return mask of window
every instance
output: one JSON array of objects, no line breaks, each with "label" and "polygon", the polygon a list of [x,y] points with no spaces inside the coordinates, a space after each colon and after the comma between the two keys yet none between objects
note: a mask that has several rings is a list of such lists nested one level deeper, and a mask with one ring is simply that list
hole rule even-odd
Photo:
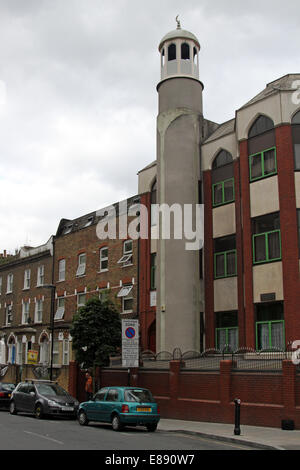
[{"label": "window", "polygon": [[181,59],[185,60],[189,60],[190,58],[190,48],[188,44],[187,43],[183,43],[181,46]]},{"label": "window", "polygon": [[69,363],[69,341],[68,339],[64,339],[63,342],[63,365],[68,365]]},{"label": "window", "polygon": [[252,229],[253,237],[252,235],[253,251],[253,263],[255,264],[273,261],[281,259],[281,239],[280,224],[279,213],[274,213],[259,217],[252,220]]},{"label": "window", "polygon": [[79,295],[78,293],[77,300],[77,304],[78,308],[84,306],[85,306],[86,302],[86,294],[84,293],[80,293]]},{"label": "window", "polygon": [[35,322],[38,323],[42,322],[43,310],[43,300],[39,299],[41,300],[37,300],[35,306]]},{"label": "window", "polygon": [[295,169],[296,171],[300,171],[300,111],[298,111],[295,115],[292,120],[292,132],[294,151],[294,159]]},{"label": "window", "polygon": [[9,341],[8,346],[8,363],[13,364],[15,364],[16,360],[16,348],[15,341],[12,337]]},{"label": "window", "polygon": [[47,337],[45,336],[44,336],[41,341],[40,346],[40,363],[45,364],[47,364],[49,360],[49,341]]},{"label": "window", "polygon": [[76,274],[76,276],[80,276],[85,275],[86,267],[86,255],[87,254],[83,253],[78,256],[78,266]]},{"label": "window", "polygon": [[22,323],[24,324],[28,324],[29,318],[29,311],[30,305],[28,301],[24,301],[22,305]]},{"label": "window", "polygon": [[23,344],[21,339],[20,337],[16,344],[17,354],[17,364],[22,365],[23,363]]},{"label": "window", "polygon": [[106,397],[106,401],[118,402],[119,400],[119,394],[118,390],[112,389],[110,389]]},{"label": "window", "polygon": [[44,267],[43,265],[38,267],[37,282],[37,286],[43,286],[44,284]]},{"label": "window", "polygon": [[7,305],[5,309],[6,325],[10,325],[12,322],[13,321],[13,317],[12,304],[8,305]]},{"label": "window", "polygon": [[30,269],[26,269],[28,270],[25,270],[24,275],[24,289],[29,289],[30,287],[31,270]]},{"label": "window", "polygon": [[238,316],[236,311],[231,312],[218,312],[216,315],[216,348],[222,351],[224,348],[229,346],[232,351],[238,350]]},{"label": "window", "polygon": [[0,296],[2,292],[2,277],[0,277]]},{"label": "window", "polygon": [[212,169],[216,169],[227,165],[233,162],[233,160],[232,156],[229,152],[225,150],[221,150],[217,155],[214,160],[212,164]]},{"label": "window", "polygon": [[268,176],[273,175],[277,173],[276,150],[276,148],[274,147],[263,151],[249,157],[250,171],[250,181],[253,181],[264,178]]},{"label": "window", "polygon": [[151,254],[150,267],[150,289],[152,290],[156,290],[156,254],[154,253],[155,254]]},{"label": "window", "polygon": [[274,124],[272,120],[269,117],[261,115],[255,121],[251,127],[249,131],[248,136],[250,138],[255,137],[264,133],[274,128]]},{"label": "window", "polygon": [[106,302],[108,299],[108,289],[106,288],[104,288],[99,290],[99,300],[102,302]]},{"label": "window", "polygon": [[132,263],[133,244],[132,240],[126,240],[123,244],[123,255],[118,262],[118,264],[123,264],[123,268],[125,266],[131,265]]},{"label": "window", "polygon": [[71,232],[72,230],[73,224],[70,224],[64,229],[63,234],[67,234]]},{"label": "window", "polygon": [[64,281],[65,279],[66,259],[62,259],[60,261],[59,259],[58,272],[58,280],[60,281]]},{"label": "window", "polygon": [[124,285],[119,292],[117,296],[121,298],[122,300],[122,313],[131,313],[133,310],[133,298],[131,293],[133,288],[133,285]]},{"label": "window", "polygon": [[9,274],[7,277],[7,293],[12,293],[13,289],[13,274]]},{"label": "window", "polygon": [[58,340],[54,340],[53,345],[53,364],[55,365],[59,365],[59,342]]},{"label": "window", "polygon": [[272,348],[285,349],[284,329],[284,324],[283,303],[268,303],[266,304],[258,304],[256,307],[256,346],[258,350]]},{"label": "window", "polygon": [[108,247],[104,247],[100,249],[100,272],[103,272],[108,271]]},{"label": "window", "polygon": [[214,160],[212,164],[212,193],[213,205],[214,207],[232,202],[235,200],[234,175],[233,164],[233,160],[232,156],[229,152],[225,150],[221,150],[217,155]]},{"label": "window", "polygon": [[84,226],[84,227],[88,227],[88,226],[92,225],[94,217],[92,216],[90,217],[89,217]]},{"label": "window", "polygon": [[234,180],[235,179],[231,178],[230,179],[220,182],[213,184],[213,206],[217,206],[232,202],[235,200],[234,187]]},{"label": "window", "polygon": [[214,267],[215,279],[229,277],[237,275],[237,259],[236,244],[236,240],[235,236],[230,236],[228,237],[224,237],[214,240]]},{"label": "window", "polygon": [[63,297],[58,297],[57,302],[57,309],[54,318],[54,320],[62,320],[64,316],[65,310],[65,298]]},{"label": "window", "polygon": [[168,61],[171,61],[176,60],[176,46],[175,44],[171,44],[168,48]]}]

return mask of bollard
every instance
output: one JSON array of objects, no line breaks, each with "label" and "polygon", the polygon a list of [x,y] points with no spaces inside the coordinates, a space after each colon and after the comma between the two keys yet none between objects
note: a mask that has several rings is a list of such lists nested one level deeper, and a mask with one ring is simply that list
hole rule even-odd
[{"label": "bollard", "polygon": [[234,400],[235,406],[235,422],[234,435],[239,435],[241,434],[240,423],[240,407],[241,401],[240,399],[236,399]]}]

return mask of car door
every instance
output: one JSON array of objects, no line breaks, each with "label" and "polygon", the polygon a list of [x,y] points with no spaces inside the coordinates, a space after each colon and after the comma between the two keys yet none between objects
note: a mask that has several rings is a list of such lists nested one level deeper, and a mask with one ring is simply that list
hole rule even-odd
[{"label": "car door", "polygon": [[35,409],[36,393],[36,391],[34,385],[28,385],[27,391],[26,402],[26,411],[33,413]]},{"label": "car door", "polygon": [[103,404],[103,415],[104,421],[109,422],[111,421],[111,415],[113,410],[120,407],[120,401],[119,390],[114,388],[110,388],[106,396],[105,401]]},{"label": "car door", "polygon": [[13,398],[16,407],[18,411],[25,411],[24,406],[26,406],[25,402],[27,386],[29,384],[21,384],[14,393]]},{"label": "car door", "polygon": [[88,419],[98,421],[103,421],[103,405],[108,388],[103,388],[97,392],[93,398],[93,400],[89,401],[86,406],[86,411]]}]

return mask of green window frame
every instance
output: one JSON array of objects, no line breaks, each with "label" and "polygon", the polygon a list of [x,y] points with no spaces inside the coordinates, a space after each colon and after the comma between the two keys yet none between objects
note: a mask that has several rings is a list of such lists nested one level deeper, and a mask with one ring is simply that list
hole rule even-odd
[{"label": "green window frame", "polygon": [[221,327],[215,329],[215,341],[216,347],[218,350],[222,346],[219,341],[219,334],[220,332],[224,332],[225,334],[225,338],[224,345],[231,345],[230,338],[231,335],[229,334],[233,331],[237,332],[236,333],[236,348],[238,348],[238,327]]},{"label": "green window frame", "polygon": [[[230,203],[235,201],[235,191],[234,178],[230,178],[213,184],[212,188],[213,204],[214,207],[219,206]],[[226,185],[227,187],[229,182],[232,182],[232,197],[227,198],[226,189]],[[218,200],[217,196],[216,198],[216,193],[218,189],[221,191],[221,198]]]},{"label": "green window frame", "polygon": [[[255,154],[250,155],[249,158],[249,162],[250,180],[251,182],[255,181],[277,174],[277,158],[276,147],[271,147]],[[268,153],[272,152],[273,150],[274,152],[274,161],[275,165],[273,170],[269,171],[266,164],[266,158]],[[260,161],[261,169],[261,174],[257,176],[253,176],[252,172],[253,160],[256,159]]]},{"label": "green window frame", "polygon": [[[259,264],[264,263],[281,260],[282,256],[281,249],[281,233],[280,229],[279,229],[271,231],[257,234],[254,234],[252,239],[253,247],[253,264]],[[279,256],[272,256],[272,251],[270,242],[270,238],[277,233],[279,237]],[[257,252],[256,247],[256,239],[259,237],[264,238],[264,250],[265,256],[261,259],[256,259]]]},{"label": "green window frame", "polygon": [[[256,348],[257,350],[261,349],[259,343],[259,327],[262,325],[267,325],[268,327],[268,348],[277,347],[284,349],[285,349],[285,321],[283,320],[273,320],[265,321],[267,320],[264,321],[257,321],[256,324]],[[276,324],[282,324],[282,343],[281,345],[275,344],[273,344],[272,335],[272,327]]]},{"label": "green window frame", "polygon": [[[237,274],[237,251],[235,248],[234,250],[230,250],[223,252],[218,252],[214,254],[214,271],[215,279],[225,278],[230,277],[236,276]],[[223,257],[224,259],[224,274],[218,274],[218,270],[217,259],[219,257]],[[231,254],[234,254],[235,256],[234,271],[232,272],[229,271],[229,263],[228,259]]]}]

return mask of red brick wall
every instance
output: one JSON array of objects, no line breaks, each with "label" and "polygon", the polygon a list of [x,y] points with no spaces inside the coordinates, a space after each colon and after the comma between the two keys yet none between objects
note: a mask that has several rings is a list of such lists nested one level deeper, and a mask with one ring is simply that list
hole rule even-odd
[{"label": "red brick wall", "polygon": [[[300,375],[296,373],[296,366],[290,361],[283,361],[282,370],[275,373],[267,372],[254,372],[232,371],[232,361],[221,361],[220,370],[211,372],[205,371],[190,371],[180,368],[179,361],[172,361],[169,370],[149,370],[143,369],[133,370],[130,383],[150,389],[160,405],[162,418],[167,418],[199,421],[232,423],[234,426],[234,398],[241,398],[241,424],[276,427],[280,427],[282,419],[294,419],[296,429],[300,429],[300,410],[299,406],[300,386]],[[101,386],[116,385],[127,385],[127,370],[104,369],[100,372]]]}]

